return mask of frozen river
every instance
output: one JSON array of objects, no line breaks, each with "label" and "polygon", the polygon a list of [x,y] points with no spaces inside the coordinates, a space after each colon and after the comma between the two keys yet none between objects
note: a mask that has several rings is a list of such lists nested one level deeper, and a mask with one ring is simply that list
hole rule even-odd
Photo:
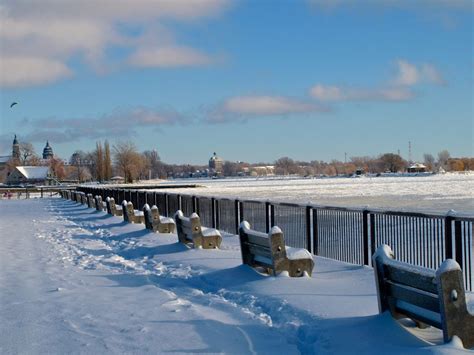
[{"label": "frozen river", "polygon": [[450,210],[454,210],[458,212],[474,215],[474,174],[445,174],[424,176],[340,178],[296,179],[258,178],[223,179],[191,179],[175,180],[164,183],[175,184],[181,182],[198,184],[203,187],[188,189],[164,189],[170,192],[208,196],[304,203],[332,206],[355,207],[364,207],[400,210],[445,213]]}]

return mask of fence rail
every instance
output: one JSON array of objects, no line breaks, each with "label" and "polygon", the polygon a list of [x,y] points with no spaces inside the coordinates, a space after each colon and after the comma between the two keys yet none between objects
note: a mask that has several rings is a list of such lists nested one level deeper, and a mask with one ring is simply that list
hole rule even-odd
[{"label": "fence rail", "polygon": [[473,238],[474,218],[454,216],[394,211],[365,210],[324,206],[277,203],[267,201],[241,200],[170,193],[80,186],[77,190],[95,195],[101,195],[102,199],[113,196],[118,204],[124,199],[132,201],[136,209],[142,209],[144,204],[157,205],[161,214],[170,217],[180,208],[186,216],[197,211],[204,226],[216,228],[226,233],[237,234],[239,225],[242,220],[247,220],[256,231],[269,232],[271,227],[277,225],[283,230],[287,246],[306,248],[316,255],[359,265],[371,265],[371,256],[380,244],[389,244],[395,254],[396,259],[415,265],[435,269],[447,258],[455,259],[462,267],[466,289],[474,292],[474,242]]}]

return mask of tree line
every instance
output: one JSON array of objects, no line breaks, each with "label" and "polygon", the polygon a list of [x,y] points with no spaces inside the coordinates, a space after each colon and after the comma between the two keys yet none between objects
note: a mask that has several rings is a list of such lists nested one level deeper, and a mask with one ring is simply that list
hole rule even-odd
[{"label": "tree line", "polygon": [[[7,171],[11,171],[17,165],[48,165],[56,179],[64,181],[76,181],[80,182],[91,181],[106,182],[114,179],[132,182],[137,180],[158,179],[165,179],[171,177],[192,177],[209,176],[215,172],[210,171],[207,165],[180,164],[169,164],[163,163],[157,150],[147,150],[140,153],[135,144],[129,141],[119,141],[112,146],[105,140],[96,142],[95,149],[88,152],[80,150],[75,151],[67,162],[55,157],[45,161],[39,158],[30,143],[20,143],[20,159],[10,159],[7,165]],[[222,170],[216,173],[221,176],[238,176],[249,175],[254,176],[279,175],[322,176],[351,175],[357,172],[364,173],[405,172],[410,164],[399,155],[392,153],[386,153],[375,157],[366,156],[358,157],[350,157],[348,161],[332,160],[328,162],[320,160],[300,161],[287,157],[282,157],[271,163],[265,162],[254,163],[223,161]],[[424,154],[423,162],[428,172],[474,170],[474,158],[453,158],[446,149],[438,153],[436,158],[431,154]]]}]

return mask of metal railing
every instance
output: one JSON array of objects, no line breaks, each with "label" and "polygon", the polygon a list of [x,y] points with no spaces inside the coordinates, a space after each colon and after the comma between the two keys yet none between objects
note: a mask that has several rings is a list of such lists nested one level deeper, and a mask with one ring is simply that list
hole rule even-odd
[{"label": "metal railing", "polygon": [[200,215],[203,226],[212,227],[231,234],[238,234],[239,223],[246,219],[256,231],[268,232],[272,226],[279,226],[283,232],[287,246],[305,248],[317,255],[345,262],[362,265],[371,265],[371,256],[379,245],[384,244],[390,245],[395,254],[396,259],[415,265],[435,269],[447,258],[455,259],[462,267],[466,289],[474,291],[473,217],[465,217],[394,211],[368,210],[286,203],[276,203],[268,201],[241,200],[170,193],[90,187],[79,187],[78,191],[100,195],[104,201],[107,196],[113,197],[118,204],[124,199],[133,202],[136,209],[141,209],[145,203],[157,205],[161,215],[172,217],[177,210],[181,209],[186,216],[194,212]]}]

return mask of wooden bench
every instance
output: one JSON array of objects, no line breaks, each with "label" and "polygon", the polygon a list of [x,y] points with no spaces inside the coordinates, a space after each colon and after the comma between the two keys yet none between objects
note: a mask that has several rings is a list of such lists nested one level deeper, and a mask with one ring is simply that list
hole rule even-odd
[{"label": "wooden bench", "polygon": [[252,267],[262,267],[268,274],[276,275],[286,270],[291,277],[298,277],[306,275],[311,276],[314,265],[312,255],[305,249],[286,247],[283,234],[280,228],[274,226],[268,234],[256,231],[251,229],[250,225],[246,220],[240,223],[239,232],[241,250],[242,258],[242,262]]},{"label": "wooden bench", "polygon": [[120,205],[120,209],[118,209],[116,204],[114,198],[108,197],[106,199],[106,205],[107,213],[112,215],[115,216],[122,216],[123,212]]},{"label": "wooden bench", "polygon": [[95,204],[93,196],[91,193],[88,193],[86,196],[87,204],[88,208],[94,208],[95,206]]},{"label": "wooden bench", "polygon": [[222,240],[221,234],[218,230],[210,228],[202,228],[199,217],[195,212],[188,218],[184,216],[181,210],[178,210],[174,216],[179,242],[185,244],[192,243],[195,248],[211,249],[220,247]]},{"label": "wooden bench", "polygon": [[150,208],[148,204],[145,204],[143,208],[144,219],[145,227],[150,230],[160,233],[174,233],[176,225],[175,222],[172,218],[164,217],[160,216],[158,208],[155,204]]},{"label": "wooden bench", "polygon": [[122,207],[123,217],[124,221],[125,221],[129,223],[143,223],[144,221],[144,217],[141,213],[139,214],[135,213],[134,207],[132,202],[128,202],[125,200],[123,200],[121,205]]},{"label": "wooden bench", "polygon": [[103,211],[103,204],[102,197],[100,195],[96,195],[94,199],[95,205],[96,210],[99,211]]},{"label": "wooden bench", "polygon": [[379,310],[381,314],[388,310],[395,319],[410,318],[421,327],[430,325],[442,330],[444,341],[449,342],[453,336],[459,337],[466,348],[474,348],[474,315],[469,313],[466,302],[462,271],[458,263],[451,259],[445,260],[436,271],[412,265],[395,260],[391,248],[386,245],[381,245],[372,257],[377,288]]}]

